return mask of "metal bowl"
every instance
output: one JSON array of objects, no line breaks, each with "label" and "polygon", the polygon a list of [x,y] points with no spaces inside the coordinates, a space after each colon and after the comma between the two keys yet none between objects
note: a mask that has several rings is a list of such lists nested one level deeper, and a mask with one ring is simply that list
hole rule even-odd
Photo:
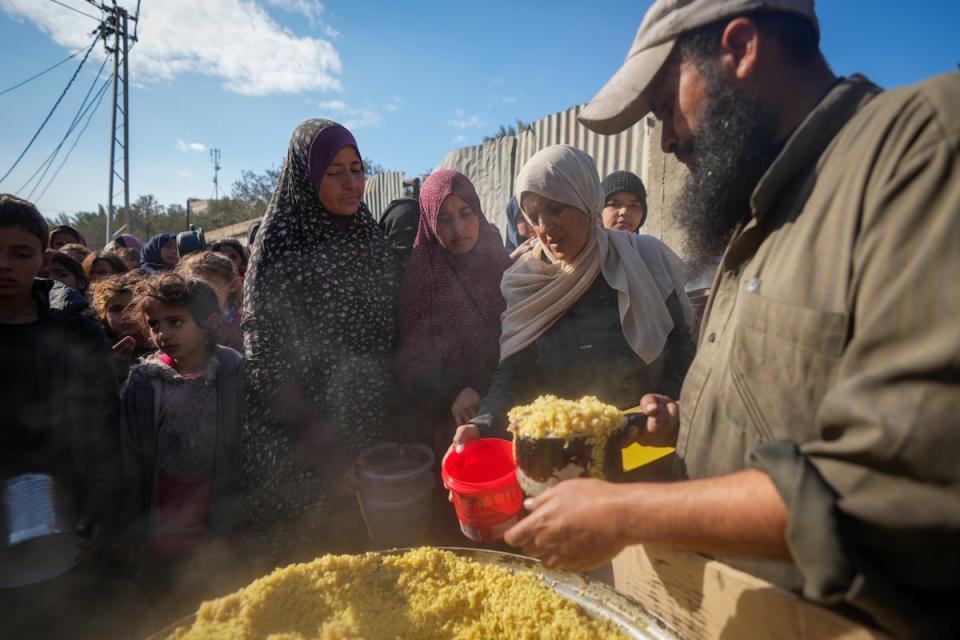
[{"label": "metal bowl", "polygon": [[78,546],[83,540],[76,534],[76,523],[72,499],[53,476],[41,473],[29,473],[9,478],[0,482],[0,588],[14,588],[44,581],[63,575],[76,564],[79,553]]},{"label": "metal bowl", "polygon": [[[649,612],[640,604],[607,585],[570,572],[547,569],[537,560],[523,556],[490,550],[453,547],[437,547],[479,563],[501,566],[514,573],[527,572],[537,575],[549,589],[578,605],[583,613],[591,618],[611,621],[625,636],[638,640],[675,640],[679,636],[664,623]],[[171,624],[147,640],[164,640],[173,634],[178,627],[191,627],[197,615],[191,615]],[[412,549],[395,549],[381,552],[385,555],[400,555]]]},{"label": "metal bowl", "polygon": [[[622,458],[622,439],[617,433],[608,438],[602,452],[594,452],[594,446],[586,436],[567,438],[549,437],[533,439],[514,437],[514,447],[518,482],[528,496],[534,497],[564,480],[582,477],[594,477],[616,482],[622,480],[624,472]],[[601,468],[596,468],[597,460],[602,460]]]}]

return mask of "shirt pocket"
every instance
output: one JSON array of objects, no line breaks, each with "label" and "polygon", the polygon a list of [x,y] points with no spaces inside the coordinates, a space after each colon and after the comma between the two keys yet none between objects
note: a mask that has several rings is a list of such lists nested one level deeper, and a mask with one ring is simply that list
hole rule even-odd
[{"label": "shirt pocket", "polygon": [[739,301],[733,338],[730,374],[733,389],[741,402],[744,422],[752,425],[761,441],[790,439],[801,442],[815,437],[815,419],[821,401],[833,380],[837,363],[847,341],[848,317],[843,313],[832,312],[776,301],[754,293],[746,293]]}]

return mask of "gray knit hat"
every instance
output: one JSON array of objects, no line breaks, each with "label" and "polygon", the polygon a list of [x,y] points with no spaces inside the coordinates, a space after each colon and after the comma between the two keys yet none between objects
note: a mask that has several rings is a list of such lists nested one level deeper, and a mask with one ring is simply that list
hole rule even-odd
[{"label": "gray knit hat", "polygon": [[640,177],[629,171],[618,171],[609,175],[603,180],[602,185],[605,199],[618,192],[628,192],[635,195],[641,202],[644,212],[639,226],[642,227],[645,222],[647,215],[647,196],[645,187]]}]

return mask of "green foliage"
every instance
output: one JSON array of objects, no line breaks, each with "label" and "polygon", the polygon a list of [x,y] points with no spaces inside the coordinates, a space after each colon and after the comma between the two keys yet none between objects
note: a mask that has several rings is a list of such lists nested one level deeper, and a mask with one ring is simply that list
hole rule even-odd
[{"label": "green foliage", "polygon": [[[277,166],[259,173],[245,169],[231,187],[230,196],[209,203],[204,211],[191,213],[190,222],[206,230],[212,230],[250,220],[264,215],[266,209],[281,171]],[[130,229],[122,228],[126,219],[126,211],[121,206],[115,213],[112,228],[115,233],[130,233],[145,241],[157,233],[176,233],[188,229],[187,212],[182,204],[161,205],[151,193],[140,197],[130,205]],[[101,249],[106,241],[106,216],[103,206],[96,212],[79,212],[72,215],[60,214],[53,224],[68,224],[74,226],[84,234],[91,248]],[[369,158],[364,158],[364,165],[368,176],[385,171],[383,167]]]},{"label": "green foliage", "polygon": [[510,136],[515,136],[524,131],[530,129],[531,125],[520,119],[516,119],[515,124],[517,125],[500,125],[498,130],[493,136],[486,136],[482,139],[484,143],[501,139],[502,138]]},{"label": "green foliage", "polygon": [[363,158],[362,160],[365,170],[365,174],[367,178],[371,177],[376,174],[385,172],[384,167],[373,160],[369,158]]},{"label": "green foliage", "polygon": [[[250,171],[243,171],[240,178],[232,185],[231,196],[211,203],[203,213],[192,213],[190,222],[204,229],[211,230],[245,221],[263,215],[279,174],[279,169],[271,168],[260,174]],[[187,212],[182,204],[163,205],[151,194],[138,197],[130,206],[130,229],[122,228],[126,219],[126,211],[122,206],[116,210],[112,227],[115,233],[130,233],[145,241],[157,233],[177,233],[187,229]],[[62,214],[56,219],[55,224],[71,224],[84,234],[91,248],[101,249],[106,241],[106,217],[104,208],[100,206],[97,212],[79,212],[73,215]]]}]

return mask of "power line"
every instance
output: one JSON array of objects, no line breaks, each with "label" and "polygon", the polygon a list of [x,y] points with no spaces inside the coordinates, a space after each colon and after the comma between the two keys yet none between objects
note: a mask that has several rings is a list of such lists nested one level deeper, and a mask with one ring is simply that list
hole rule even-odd
[{"label": "power line", "polygon": [[55,181],[60,172],[70,157],[91,122],[106,94],[110,84],[109,77],[102,85],[98,93],[97,100],[89,114],[86,121],[69,149],[54,173],[37,197],[38,202],[42,199],[48,189]]},{"label": "power line", "polygon": [[51,109],[39,127],[18,157],[3,175],[0,179],[0,184],[8,177],[20,162],[29,150],[58,107],[63,98],[70,88],[89,56],[98,40],[96,38],[86,51],[80,63]]},{"label": "power line", "polygon": [[26,79],[0,92],[0,96],[12,91],[38,78],[51,71],[77,56],[77,55],[84,50],[80,49],[69,56],[61,60],[53,65]]},{"label": "power line", "polygon": [[26,199],[30,200],[33,194],[42,182],[66,141],[83,118],[93,101],[91,97],[95,88],[99,81],[108,58],[105,58],[94,79],[83,98],[77,111],[66,132],[60,141],[53,150],[37,169],[17,192],[18,194],[27,188],[27,187],[42,170],[42,174],[28,194]]},{"label": "power line", "polygon": [[48,0],[51,2],[79,14],[92,19],[98,22],[102,21],[100,18],[79,10],[58,0]]},{"label": "power line", "polygon": [[137,40],[137,36],[139,24],[140,12],[140,8],[141,0],[138,0],[137,3],[134,20],[135,24],[134,32],[132,38],[135,43]]}]

